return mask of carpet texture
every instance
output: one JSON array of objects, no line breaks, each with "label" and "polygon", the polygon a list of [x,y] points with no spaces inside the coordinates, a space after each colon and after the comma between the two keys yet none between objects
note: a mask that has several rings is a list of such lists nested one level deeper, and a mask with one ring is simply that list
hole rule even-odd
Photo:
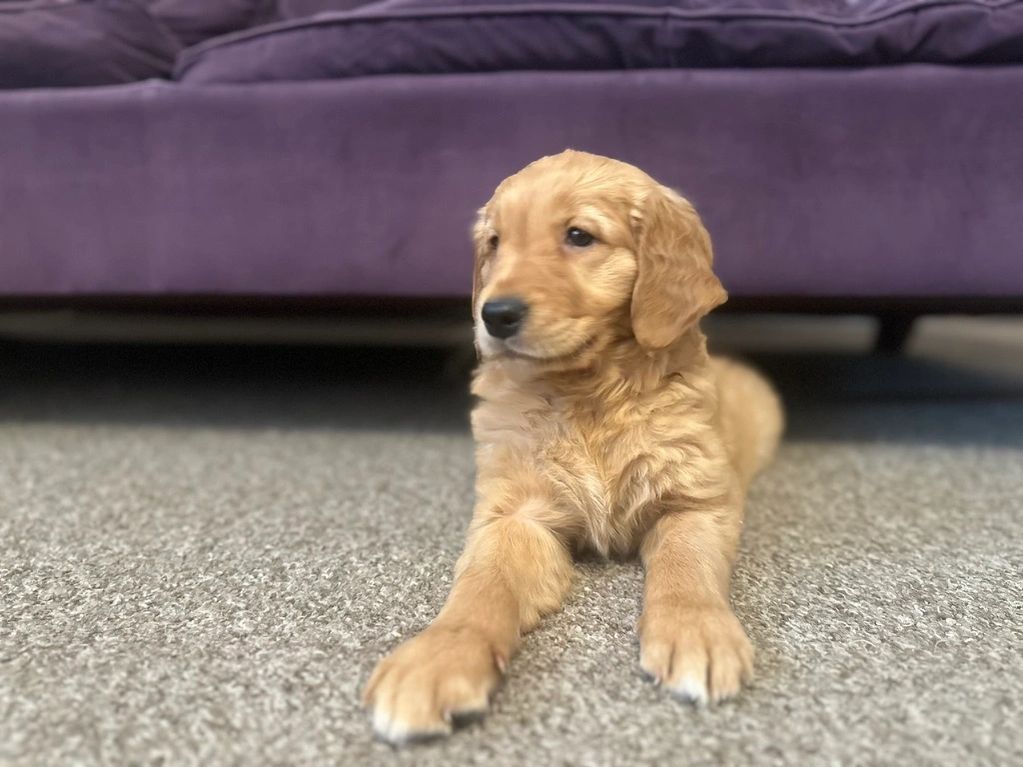
[{"label": "carpet texture", "polygon": [[577,765],[666,764],[1006,764],[1023,762],[1023,369],[1003,364],[1007,354],[1023,360],[1023,327],[992,342],[999,369],[984,368],[977,341],[936,330],[905,360],[855,354],[761,353],[756,360],[777,380],[790,408],[791,430],[775,465],[752,489],[733,603],[758,650],[757,683],[741,699],[706,711],[678,703],[642,678],[634,629],[640,607],[642,573],[635,563],[583,562],[566,608],[528,637],[487,717],[446,741],[397,750],[374,740],[357,694],[378,657],[429,622],[445,596],[471,507],[473,466],[464,384],[429,350],[0,345],[0,763],[10,765],[101,764]]}]

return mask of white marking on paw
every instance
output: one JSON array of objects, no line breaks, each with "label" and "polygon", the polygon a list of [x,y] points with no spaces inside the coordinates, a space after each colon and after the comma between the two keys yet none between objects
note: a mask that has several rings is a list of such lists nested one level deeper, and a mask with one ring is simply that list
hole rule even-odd
[{"label": "white marking on paw", "polygon": [[685,676],[670,687],[673,694],[687,701],[702,705],[707,703],[708,697],[705,681],[693,676]]},{"label": "white marking on paw", "polygon": [[442,723],[430,728],[413,730],[407,723],[393,719],[379,707],[373,711],[373,728],[378,736],[395,745],[400,745],[414,739],[450,734],[451,728],[449,723]]}]

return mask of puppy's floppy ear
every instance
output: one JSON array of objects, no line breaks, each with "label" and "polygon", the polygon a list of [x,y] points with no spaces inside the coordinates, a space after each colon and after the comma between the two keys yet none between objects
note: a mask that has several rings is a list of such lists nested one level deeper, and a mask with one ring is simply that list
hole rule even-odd
[{"label": "puppy's floppy ear", "polygon": [[644,202],[632,214],[638,244],[636,252],[638,271],[631,304],[631,319],[634,335],[642,347],[649,349],[660,349],[671,345],[702,317],[726,300],[727,294],[712,270],[713,258],[710,237],[691,204],[671,189],[658,185],[651,189]]},{"label": "puppy's floppy ear", "polygon": [[[491,235],[491,229],[487,219],[486,206],[477,211],[477,216],[472,229],[472,235],[474,250],[474,264],[471,308],[473,323],[477,321],[477,305],[483,286],[483,267],[484,261],[490,250],[489,240]],[[481,359],[481,351],[474,333],[474,346],[476,351],[477,359]]]},{"label": "puppy's floppy ear", "polygon": [[490,248],[489,244],[490,230],[487,220],[486,207],[478,210],[476,219],[472,229],[472,236],[474,248],[474,259],[473,280],[471,309],[474,320],[477,314],[477,301],[482,288],[482,271],[484,259]]}]

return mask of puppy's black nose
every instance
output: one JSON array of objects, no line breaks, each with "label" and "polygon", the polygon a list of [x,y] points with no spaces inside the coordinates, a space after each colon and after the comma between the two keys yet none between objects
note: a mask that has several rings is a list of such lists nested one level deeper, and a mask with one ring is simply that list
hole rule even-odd
[{"label": "puppy's black nose", "polygon": [[520,299],[513,297],[503,297],[487,301],[482,308],[481,315],[488,333],[496,338],[505,339],[512,337],[519,331],[528,311],[527,305]]}]

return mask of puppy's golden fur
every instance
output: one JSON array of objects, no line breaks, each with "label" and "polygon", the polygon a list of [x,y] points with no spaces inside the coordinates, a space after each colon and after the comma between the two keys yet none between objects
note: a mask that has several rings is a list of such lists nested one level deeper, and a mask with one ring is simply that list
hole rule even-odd
[{"label": "puppy's golden fur", "polygon": [[[475,229],[474,319],[481,362],[472,387],[479,400],[471,419],[477,446],[477,504],[449,599],[432,625],[381,661],[364,691],[378,733],[392,741],[449,732],[453,717],[483,712],[523,634],[561,604],[571,584],[574,553],[585,548],[611,557],[639,554],[646,568],[644,605],[639,627],[641,668],[681,697],[701,703],[733,696],[752,673],[753,649],[729,605],[729,580],[742,524],[744,496],[751,478],[770,461],[782,430],[782,410],[770,386],[746,366],[709,356],[697,321],[727,297],[713,272],[710,239],[691,204],[635,167],[603,157],[568,151],[539,160],[503,182],[480,213]],[[503,341],[489,335],[479,315],[487,300],[510,296],[521,298],[530,308],[519,333]]]}]

